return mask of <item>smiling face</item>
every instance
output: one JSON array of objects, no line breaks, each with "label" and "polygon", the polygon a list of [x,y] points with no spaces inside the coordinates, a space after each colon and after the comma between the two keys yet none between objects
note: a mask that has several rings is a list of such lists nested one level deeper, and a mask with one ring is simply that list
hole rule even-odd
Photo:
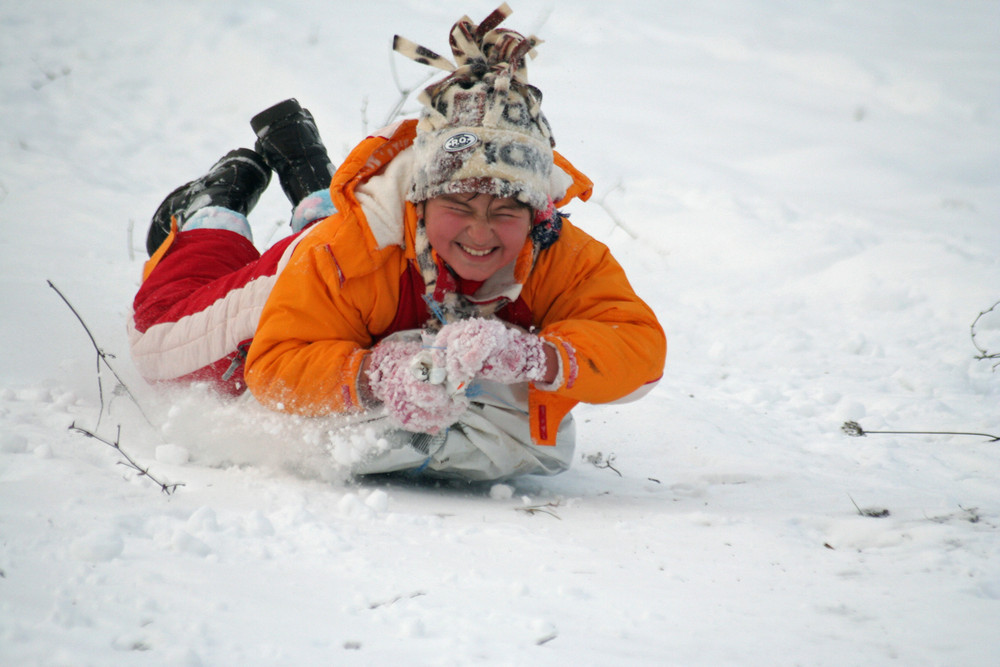
[{"label": "smiling face", "polygon": [[428,240],[440,257],[461,277],[466,280],[483,281],[516,259],[528,236],[533,211],[524,204],[512,198],[500,199],[487,194],[447,194],[429,199],[421,205]]}]

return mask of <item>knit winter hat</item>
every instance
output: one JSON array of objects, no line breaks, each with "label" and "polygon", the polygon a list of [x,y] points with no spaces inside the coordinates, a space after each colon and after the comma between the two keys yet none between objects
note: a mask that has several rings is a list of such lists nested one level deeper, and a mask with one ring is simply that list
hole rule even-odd
[{"label": "knit winter hat", "polygon": [[552,199],[562,195],[551,191],[554,141],[547,121],[540,109],[542,92],[528,83],[525,59],[541,41],[497,26],[512,12],[505,2],[478,26],[465,16],[452,26],[449,41],[456,63],[397,35],[394,40],[393,49],[415,61],[451,72],[448,76],[424,89],[418,99],[424,106],[417,128],[413,180],[408,199],[418,203],[443,194],[468,193],[486,193],[502,198],[514,197],[540,212],[550,208]]}]

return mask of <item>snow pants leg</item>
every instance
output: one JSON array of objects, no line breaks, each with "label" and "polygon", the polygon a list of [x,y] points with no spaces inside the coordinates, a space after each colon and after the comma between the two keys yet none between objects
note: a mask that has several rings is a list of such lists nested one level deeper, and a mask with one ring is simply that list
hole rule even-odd
[{"label": "snow pants leg", "polygon": [[555,446],[543,446],[532,443],[527,408],[527,384],[505,385],[478,379],[475,385],[478,391],[469,408],[446,432],[436,436],[417,434],[402,430],[391,430],[382,435],[387,447],[375,451],[352,467],[352,472],[359,475],[411,471],[425,477],[469,481],[496,481],[528,474],[551,475],[560,473],[570,468],[575,448],[575,421],[570,413],[560,424]]},{"label": "snow pants leg", "polygon": [[225,393],[238,394],[244,391],[242,360],[256,329],[261,311],[276,277],[278,265],[285,251],[296,236],[288,237],[261,254],[247,238],[232,231],[217,229],[192,229],[174,234],[169,246],[144,281],[134,300],[129,326],[129,340],[133,360],[141,374],[149,381],[208,381]]}]

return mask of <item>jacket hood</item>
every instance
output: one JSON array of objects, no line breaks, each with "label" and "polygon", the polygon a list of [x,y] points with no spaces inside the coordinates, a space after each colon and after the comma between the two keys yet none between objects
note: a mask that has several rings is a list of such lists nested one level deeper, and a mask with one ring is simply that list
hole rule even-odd
[{"label": "jacket hood", "polygon": [[[415,160],[414,142],[417,120],[404,120],[384,128],[369,137],[355,148],[338,170],[331,183],[331,196],[339,211],[349,207],[360,213],[359,220],[367,224],[375,248],[401,244],[403,240],[401,211],[405,208]],[[556,206],[563,206],[575,197],[585,201],[592,195],[592,182],[556,152],[548,194]]]},{"label": "jacket hood", "polygon": [[[415,160],[414,142],[417,120],[400,121],[377,132],[360,143],[341,165],[332,179],[330,189],[332,202],[340,214],[330,221],[339,227],[333,233],[338,237],[345,236],[368,252],[359,252],[348,258],[338,258],[345,275],[359,275],[375,270],[385,259],[392,248],[401,247],[408,257],[415,258],[414,241],[416,218],[414,204],[407,201]],[[586,201],[592,193],[592,182],[556,152],[549,189],[555,206],[563,206],[574,198]],[[517,282],[523,281],[523,275],[516,275]]]}]

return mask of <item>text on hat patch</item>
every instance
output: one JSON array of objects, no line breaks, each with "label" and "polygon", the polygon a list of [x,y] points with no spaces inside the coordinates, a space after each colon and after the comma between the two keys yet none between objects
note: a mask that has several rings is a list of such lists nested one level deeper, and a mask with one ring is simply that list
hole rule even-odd
[{"label": "text on hat patch", "polygon": [[474,134],[470,132],[461,132],[450,137],[443,143],[443,150],[447,152],[457,152],[471,147],[475,145],[479,142],[479,138]]}]

